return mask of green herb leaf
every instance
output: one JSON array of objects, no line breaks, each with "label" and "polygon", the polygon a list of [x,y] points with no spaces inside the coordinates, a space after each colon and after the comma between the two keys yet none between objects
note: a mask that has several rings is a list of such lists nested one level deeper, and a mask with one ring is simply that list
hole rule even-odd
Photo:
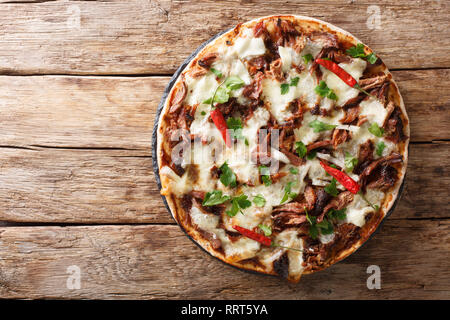
[{"label": "green herb leaf", "polygon": [[206,113],[207,112],[203,111],[202,110],[201,115],[205,116],[203,115],[206,115]]},{"label": "green herb leaf", "polygon": [[336,187],[336,182],[337,182],[335,178],[333,178],[330,183],[326,186],[325,186],[324,190],[329,194],[335,197],[337,196],[339,192]]},{"label": "green herb leaf", "polygon": [[245,83],[243,80],[236,76],[231,76],[226,79],[224,84],[227,89],[230,90],[235,90],[239,89],[245,85]]},{"label": "green herb leaf", "polygon": [[247,138],[245,138],[245,145],[248,146],[249,146],[249,142]]},{"label": "green herb leaf", "polygon": [[344,208],[340,210],[331,209],[327,214],[330,219],[344,220],[346,217],[346,208]]},{"label": "green herb leaf", "polygon": [[261,174],[261,178],[265,186],[270,186],[272,183],[270,176],[270,172],[269,168],[263,165],[259,166],[259,168]]},{"label": "green herb leaf", "polygon": [[321,96],[322,97],[328,97],[328,98],[333,100],[337,100],[338,98],[334,92],[329,88],[325,82],[326,81],[321,80],[319,83],[319,85],[315,88],[315,92]]},{"label": "green herb leaf", "polygon": [[334,129],[336,126],[337,125],[333,125],[322,122],[318,120],[314,120],[308,124],[309,126],[309,127],[313,128],[315,133]]},{"label": "green herb leaf", "polygon": [[368,131],[374,135],[378,137],[382,137],[384,133],[384,132],[383,128],[380,128],[376,122],[373,122],[369,128]]},{"label": "green herb leaf", "polygon": [[263,224],[259,224],[258,227],[263,231],[264,235],[268,237],[272,234],[272,230],[271,227]]},{"label": "green herb leaf", "polygon": [[228,91],[225,87],[221,86],[222,87],[218,87],[214,97],[214,102],[220,103],[224,103],[228,102],[230,96],[229,93],[229,89]]},{"label": "green herb leaf", "polygon": [[309,64],[307,63],[313,60],[313,58],[312,54],[305,54],[307,55],[303,55],[303,59],[306,65],[307,64]]},{"label": "green herb leaf", "polygon": [[288,201],[289,198],[294,198],[298,195],[296,193],[292,193],[291,190],[292,187],[295,183],[295,181],[291,181],[289,182],[288,182],[284,189],[285,192],[283,197],[280,203],[281,204],[282,204],[287,201]]},{"label": "green herb leaf", "polygon": [[218,190],[214,190],[210,192],[209,192],[206,194],[202,204],[204,206],[212,206],[216,205],[221,204],[229,200],[230,200],[231,197],[227,195],[222,195],[222,191]]},{"label": "green herb leaf", "polygon": [[232,201],[232,205],[231,209],[226,211],[226,212],[229,216],[234,217],[240,210],[242,214],[242,209],[243,209],[247,208],[251,206],[251,202],[249,201],[247,196],[244,194],[241,195],[233,198],[232,197],[231,203]]},{"label": "green herb leaf", "polygon": [[317,227],[321,228],[320,229],[320,233],[325,235],[330,234],[331,234],[334,232],[334,228],[332,223],[328,220],[327,219],[323,219],[320,223],[317,223]]},{"label": "green herb leaf", "polygon": [[375,64],[378,59],[374,53],[372,53],[366,56],[367,60],[370,64]]},{"label": "green herb leaf", "polygon": [[345,166],[347,170],[347,171],[352,172],[354,168],[358,163],[358,159],[357,158],[352,156],[349,152],[346,151],[345,154]]},{"label": "green herb leaf", "polygon": [[205,104],[211,104],[212,102],[212,97],[208,99],[203,101],[202,103]]},{"label": "green herb leaf", "polygon": [[362,58],[366,57],[366,55],[364,51],[364,46],[362,43],[358,43],[356,47],[352,47],[346,50],[346,53],[351,56],[355,58]]},{"label": "green herb leaf", "polygon": [[239,118],[235,118],[231,117],[227,119],[227,128],[231,130],[229,131],[231,139],[232,138],[238,139],[242,139],[246,138],[242,135],[242,129],[243,127],[240,119]]},{"label": "green herb leaf", "polygon": [[283,85],[282,83],[280,87],[281,89],[281,95],[283,95],[287,93],[288,93],[289,89],[289,84],[285,83],[283,83]]},{"label": "green herb leaf", "polygon": [[384,150],[386,146],[384,142],[382,141],[381,141],[377,144],[376,149],[376,153],[378,156],[382,156],[383,152],[383,150]]},{"label": "green herb leaf", "polygon": [[297,86],[299,81],[299,77],[295,77],[291,79],[290,86]]},{"label": "green herb leaf", "polygon": [[236,176],[233,172],[229,167],[226,161],[220,168],[221,172],[220,177],[220,181],[226,186],[232,187],[236,187],[237,183],[236,180]]},{"label": "green herb leaf", "polygon": [[370,64],[374,64],[377,60],[378,59],[374,53],[369,54],[365,54],[364,47],[364,45],[360,43],[355,47],[352,47],[346,50],[346,53],[355,58],[366,58],[367,60]]},{"label": "green herb leaf", "polygon": [[295,149],[300,158],[302,158],[306,155],[307,151],[307,148],[303,142],[299,141],[295,142]]},{"label": "green herb leaf", "polygon": [[260,195],[255,196],[253,200],[253,202],[256,206],[261,207],[265,206],[266,200],[263,196],[259,194]]},{"label": "green herb leaf", "polygon": [[313,160],[316,156],[317,152],[316,150],[312,150],[309,152],[308,153],[306,157],[309,160]]},{"label": "green herb leaf", "polygon": [[215,74],[218,78],[221,78],[223,76],[222,72],[214,68],[210,68],[210,71]]},{"label": "green herb leaf", "polygon": [[289,168],[290,173],[294,174],[298,174],[299,170],[298,172],[298,168],[291,167],[290,170]]}]

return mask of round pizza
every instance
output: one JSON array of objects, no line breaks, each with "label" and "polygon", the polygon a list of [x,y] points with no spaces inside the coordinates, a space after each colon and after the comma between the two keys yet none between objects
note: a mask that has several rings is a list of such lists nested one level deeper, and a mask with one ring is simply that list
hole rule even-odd
[{"label": "round pizza", "polygon": [[200,49],[176,75],[162,103],[159,117],[156,121],[156,171],[161,183],[161,191],[175,220],[194,241],[212,255],[229,264],[240,268],[283,277],[296,283],[302,275],[322,270],[351,254],[367,240],[393,206],[399,194],[406,168],[409,137],[409,122],[399,90],[386,66],[374,52],[349,33],[322,21],[302,16],[270,16],[243,23],[215,38]]}]

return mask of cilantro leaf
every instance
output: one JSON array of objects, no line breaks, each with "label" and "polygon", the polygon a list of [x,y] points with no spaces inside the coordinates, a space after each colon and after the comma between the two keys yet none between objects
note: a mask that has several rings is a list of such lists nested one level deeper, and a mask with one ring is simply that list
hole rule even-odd
[{"label": "cilantro leaf", "polygon": [[386,146],[384,142],[382,141],[381,141],[377,144],[376,149],[376,153],[378,156],[382,156],[383,152],[383,150],[384,150]]},{"label": "cilantro leaf", "polygon": [[244,139],[244,137],[242,134],[242,129],[243,127],[240,119],[239,118],[235,118],[231,117],[227,119],[227,128],[230,129],[230,134],[231,138],[240,139]]},{"label": "cilantro leaf", "polygon": [[211,72],[215,74],[218,78],[221,78],[223,76],[222,72],[216,69],[211,67],[210,70]]},{"label": "cilantro leaf", "polygon": [[329,210],[327,214],[330,219],[344,220],[346,217],[346,208],[344,208],[340,210],[332,209],[330,211]]},{"label": "cilantro leaf", "polygon": [[220,177],[220,181],[226,186],[232,187],[236,187],[237,183],[236,180],[236,176],[233,172],[229,167],[226,161],[220,168],[221,172]]},{"label": "cilantro leaf", "polygon": [[294,198],[298,195],[296,193],[292,193],[291,190],[292,187],[295,183],[295,181],[292,181],[288,182],[284,189],[285,192],[283,197],[280,203],[281,204],[282,204],[288,200],[290,198]]},{"label": "cilantro leaf", "polygon": [[347,171],[352,172],[354,168],[358,163],[358,159],[357,158],[352,156],[349,152],[346,151],[345,154],[345,161],[344,161]]},{"label": "cilantro leaf", "polygon": [[231,197],[227,195],[222,195],[222,191],[218,190],[214,190],[210,192],[209,192],[206,194],[202,204],[204,206],[212,206],[216,205],[221,204],[229,200],[230,200]]},{"label": "cilantro leaf", "polygon": [[243,80],[236,76],[231,76],[227,78],[224,83],[225,87],[229,90],[235,90],[239,89],[244,86],[245,82]]},{"label": "cilantro leaf", "polygon": [[308,124],[309,126],[309,127],[313,128],[315,133],[334,129],[336,126],[337,125],[333,125],[322,122],[318,120],[314,120]]},{"label": "cilantro leaf", "polygon": [[299,77],[295,77],[291,79],[290,86],[297,86],[299,81]]},{"label": "cilantro leaf", "polygon": [[259,168],[261,174],[261,178],[265,186],[270,186],[272,183],[270,176],[270,172],[269,168],[263,165],[259,166]]},{"label": "cilantro leaf", "polygon": [[295,149],[300,158],[302,158],[306,155],[307,151],[307,148],[303,142],[299,141],[295,142]]},{"label": "cilantro leaf", "polygon": [[383,128],[380,128],[376,122],[373,122],[369,128],[368,131],[374,135],[378,137],[382,137],[384,133],[384,132]]},{"label": "cilantro leaf", "polygon": [[256,206],[261,207],[265,206],[266,200],[262,195],[258,194],[258,195],[254,197],[253,202]]},{"label": "cilantro leaf", "polygon": [[294,174],[298,174],[298,172],[299,172],[297,168],[292,167],[289,169],[290,173]]},{"label": "cilantro leaf", "polygon": [[333,100],[337,100],[338,98],[334,92],[334,91],[329,88],[325,82],[326,81],[321,80],[318,85],[315,89],[315,92],[321,96],[322,97],[326,97]]},{"label": "cilantro leaf", "polygon": [[325,235],[330,234],[332,234],[334,231],[333,224],[328,220],[324,218],[320,223],[317,223],[317,227],[320,228],[320,233]]},{"label": "cilantro leaf", "polygon": [[315,150],[310,150],[312,151],[308,152],[306,158],[309,160],[311,160],[315,158],[317,153],[317,151]]},{"label": "cilantro leaf", "polygon": [[307,55],[303,55],[303,59],[306,65],[307,64],[309,64],[307,63],[313,60],[313,58],[312,54],[305,54]]},{"label": "cilantro leaf", "polygon": [[259,224],[258,227],[263,231],[264,235],[268,237],[269,236],[272,234],[272,230],[271,227],[263,224]]},{"label": "cilantro leaf", "polygon": [[224,103],[228,102],[229,98],[230,97],[229,92],[225,87],[221,86],[222,87],[218,87],[214,96],[214,102],[220,103]]},{"label": "cilantro leaf", "polygon": [[346,53],[355,58],[366,58],[367,60],[370,64],[374,64],[377,60],[378,59],[374,53],[371,53],[367,55],[364,50],[364,46],[362,43],[358,43],[357,45],[346,50]]},{"label": "cilantro leaf", "polygon": [[231,209],[226,211],[226,212],[229,216],[234,217],[240,210],[242,213],[242,210],[251,206],[251,202],[249,201],[247,196],[244,194],[241,195],[233,198],[232,199],[231,201],[232,203]]},{"label": "cilantro leaf", "polygon": [[335,197],[337,196],[339,192],[338,191],[336,187],[336,182],[338,181],[334,178],[333,178],[330,183],[326,186],[325,186],[324,190],[329,194]]},{"label": "cilantro leaf", "polygon": [[283,83],[283,85],[282,83],[280,87],[281,89],[281,95],[283,95],[287,93],[288,93],[289,89],[289,84],[285,83]]}]

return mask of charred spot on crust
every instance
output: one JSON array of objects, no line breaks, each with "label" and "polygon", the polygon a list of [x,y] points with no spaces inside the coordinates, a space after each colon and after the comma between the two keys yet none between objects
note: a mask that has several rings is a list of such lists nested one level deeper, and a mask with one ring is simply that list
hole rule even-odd
[{"label": "charred spot on crust", "polygon": [[288,278],[289,274],[289,259],[286,251],[282,256],[273,262],[273,268],[276,273],[280,276],[284,278]]}]

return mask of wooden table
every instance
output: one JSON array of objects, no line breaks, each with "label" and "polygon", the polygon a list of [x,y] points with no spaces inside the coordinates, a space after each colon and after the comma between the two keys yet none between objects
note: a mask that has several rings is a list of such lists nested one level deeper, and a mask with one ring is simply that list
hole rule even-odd
[{"label": "wooden table", "polygon": [[[375,1],[282,1],[269,0],[215,1],[6,1],[0,0],[0,221],[0,298],[44,298],[231,299],[340,299],[357,298],[396,299],[425,298],[450,299],[449,177],[450,37],[448,1],[384,1],[374,7]],[[163,205],[154,178],[151,155],[151,132],[157,105],[170,76],[181,62],[201,43],[220,31],[252,18],[276,13],[301,14],[325,20],[349,31],[375,50],[393,72],[404,98],[411,121],[410,161],[403,196],[396,209],[373,238],[354,255],[325,271],[303,278],[299,284],[290,284],[278,278],[246,273],[227,266],[207,255],[183,234]],[[369,290],[366,285],[368,265],[378,265],[381,269],[381,290]],[[72,281],[79,270],[80,288]]]}]

